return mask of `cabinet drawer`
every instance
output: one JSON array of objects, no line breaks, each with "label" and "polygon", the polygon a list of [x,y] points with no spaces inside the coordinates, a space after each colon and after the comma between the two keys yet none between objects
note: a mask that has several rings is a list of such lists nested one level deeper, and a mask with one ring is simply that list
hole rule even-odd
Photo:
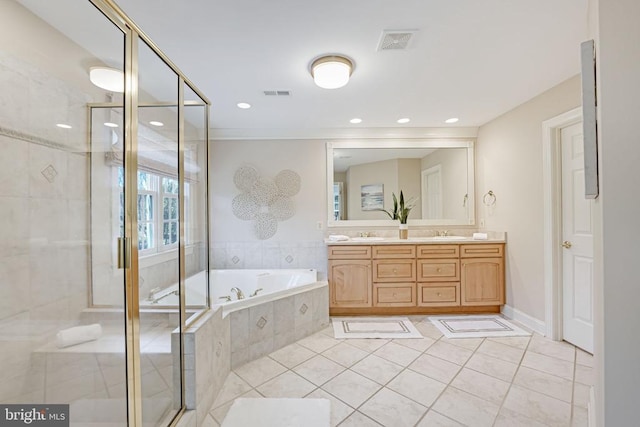
[{"label": "cabinet drawer", "polygon": [[373,260],[373,282],[416,282],[416,261],[412,259],[410,260]]},{"label": "cabinet drawer", "polygon": [[416,306],[416,287],[415,283],[375,283],[373,291],[373,305],[383,307],[403,307]]},{"label": "cabinet drawer", "polygon": [[358,245],[348,246],[328,246],[328,259],[371,259],[371,246],[362,246]]},{"label": "cabinet drawer", "polygon": [[460,306],[460,282],[452,283],[446,282],[448,283],[418,283],[418,306]]},{"label": "cabinet drawer", "polygon": [[412,245],[378,245],[372,247],[373,259],[394,259],[411,258],[415,258],[416,252],[416,247]]},{"label": "cabinet drawer", "polygon": [[417,258],[459,258],[459,245],[418,245],[417,248]]},{"label": "cabinet drawer", "polygon": [[459,259],[447,259],[427,260],[421,259],[417,261],[417,281],[460,281],[460,276]]},{"label": "cabinet drawer", "polygon": [[504,245],[502,244],[474,244],[470,245],[460,245],[461,250],[460,257],[463,258],[496,257],[502,257]]}]

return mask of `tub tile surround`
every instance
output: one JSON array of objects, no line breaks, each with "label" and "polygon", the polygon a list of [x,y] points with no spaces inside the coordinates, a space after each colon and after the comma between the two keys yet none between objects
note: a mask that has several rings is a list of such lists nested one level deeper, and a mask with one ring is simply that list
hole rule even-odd
[{"label": "tub tile surround", "polygon": [[262,242],[223,242],[217,241],[211,243],[211,268],[216,269],[285,269],[310,268],[318,271],[318,280],[326,280],[327,257],[325,244],[321,241],[279,242],[272,242],[268,241]]},{"label": "tub tile surround", "polygon": [[[263,357],[232,370],[222,387],[218,398],[210,408],[206,425],[221,425],[234,400],[239,397],[289,397],[328,398],[331,403],[331,426],[431,426],[436,425],[459,426],[465,425],[482,426],[587,426],[586,408],[593,361],[592,356],[566,343],[557,343],[534,333],[532,337],[449,340],[441,336],[424,316],[411,316],[417,328],[430,334],[420,345],[413,345],[413,340],[336,340],[331,326]],[[559,370],[556,375],[547,372],[558,364],[563,367],[568,363],[572,366],[571,378],[565,378],[565,370]],[[509,361],[496,358],[506,345]],[[335,357],[343,353],[350,357]]]},{"label": "tub tile surround", "polygon": [[231,368],[234,369],[248,362],[259,358],[316,332],[329,325],[328,304],[328,285],[255,306],[242,309],[232,312],[227,316],[230,320],[230,330]]}]

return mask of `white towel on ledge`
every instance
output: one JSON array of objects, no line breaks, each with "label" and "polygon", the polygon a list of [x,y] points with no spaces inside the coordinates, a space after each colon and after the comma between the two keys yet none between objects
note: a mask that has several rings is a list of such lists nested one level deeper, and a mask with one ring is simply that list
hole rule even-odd
[{"label": "white towel on ledge", "polygon": [[477,233],[473,233],[473,240],[487,240],[488,238],[488,234],[486,233],[479,233],[475,232]]},{"label": "white towel on ledge", "polygon": [[97,324],[84,325],[61,330],[56,334],[56,346],[59,348],[63,348],[99,339],[102,334],[102,329],[101,325],[96,323]]},{"label": "white towel on ledge", "polygon": [[344,241],[349,240],[349,237],[345,235],[330,235],[329,238],[330,241]]}]

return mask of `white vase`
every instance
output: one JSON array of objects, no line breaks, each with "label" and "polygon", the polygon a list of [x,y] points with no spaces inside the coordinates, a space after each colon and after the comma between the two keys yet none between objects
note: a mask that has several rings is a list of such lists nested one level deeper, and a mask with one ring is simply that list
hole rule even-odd
[{"label": "white vase", "polygon": [[400,224],[399,227],[399,239],[408,239],[408,224]]}]

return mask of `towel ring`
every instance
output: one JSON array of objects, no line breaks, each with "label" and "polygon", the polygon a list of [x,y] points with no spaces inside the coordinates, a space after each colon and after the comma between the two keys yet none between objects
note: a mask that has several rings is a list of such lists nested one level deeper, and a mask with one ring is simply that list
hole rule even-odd
[{"label": "towel ring", "polygon": [[496,197],[492,190],[490,190],[484,195],[483,200],[484,205],[489,206],[490,206],[494,205],[496,201]]}]

